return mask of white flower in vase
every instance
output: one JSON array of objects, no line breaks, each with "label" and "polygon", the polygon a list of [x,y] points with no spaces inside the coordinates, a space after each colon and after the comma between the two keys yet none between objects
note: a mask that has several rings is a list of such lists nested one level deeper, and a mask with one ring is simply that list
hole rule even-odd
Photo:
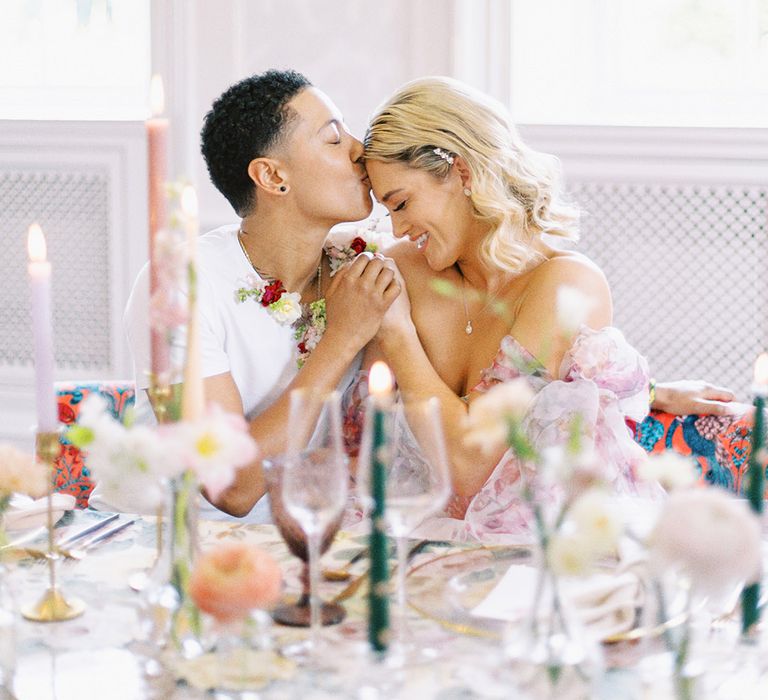
[{"label": "white flower in vase", "polygon": [[87,454],[89,470],[97,481],[105,498],[113,502],[142,502],[147,509],[156,509],[164,501],[163,478],[168,470],[169,458],[161,435],[148,426],[136,425],[129,428],[119,421],[115,420],[108,411],[106,402],[99,396],[92,393],[83,403],[77,424],[68,431],[69,439]]},{"label": "white flower in vase", "polygon": [[681,455],[673,451],[669,450],[659,454],[650,455],[639,464],[637,468],[638,478],[645,482],[658,483],[667,491],[673,491],[693,485],[697,478],[696,464],[692,459]]},{"label": "white flower in vase", "polygon": [[522,420],[535,396],[526,379],[520,378],[511,381],[498,384],[485,393],[481,395],[470,404],[466,423],[465,444],[479,446],[485,452],[491,452],[508,443],[511,427]]},{"label": "white flower in vase", "polygon": [[745,503],[716,487],[674,491],[666,502],[648,541],[652,565],[658,572],[671,568],[687,576],[699,593],[716,595],[721,594],[737,583],[749,584],[759,580],[762,568],[760,521]]},{"label": "white flower in vase", "polygon": [[570,576],[582,576],[590,572],[594,563],[596,556],[595,550],[588,538],[582,533],[573,528],[565,527],[551,535],[547,549],[547,562],[551,570],[555,575]]},{"label": "white flower in vase", "polygon": [[573,523],[577,531],[587,539],[596,554],[601,555],[612,553],[616,551],[624,526],[624,522],[615,504],[606,492],[593,488],[586,491],[575,500],[568,511],[568,517]]},{"label": "white flower in vase", "polygon": [[224,412],[218,405],[212,404],[201,419],[193,423],[180,423],[170,426],[169,434],[174,443],[173,449],[180,456],[179,463],[183,468],[192,470],[211,498],[215,499],[233,482],[236,470],[254,460],[259,452],[255,442],[248,432],[246,421],[241,415]]}]

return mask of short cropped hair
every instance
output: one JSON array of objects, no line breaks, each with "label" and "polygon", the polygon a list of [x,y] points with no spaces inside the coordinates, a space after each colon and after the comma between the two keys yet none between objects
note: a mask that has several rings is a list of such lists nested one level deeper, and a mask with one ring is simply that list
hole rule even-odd
[{"label": "short cropped hair", "polygon": [[212,183],[227,199],[240,217],[251,214],[256,204],[254,185],[248,174],[249,163],[256,158],[266,156],[288,133],[288,127],[297,115],[288,105],[292,98],[312,84],[304,75],[292,70],[271,70],[246,78],[228,88],[214,103],[205,117],[201,135],[201,149]]}]

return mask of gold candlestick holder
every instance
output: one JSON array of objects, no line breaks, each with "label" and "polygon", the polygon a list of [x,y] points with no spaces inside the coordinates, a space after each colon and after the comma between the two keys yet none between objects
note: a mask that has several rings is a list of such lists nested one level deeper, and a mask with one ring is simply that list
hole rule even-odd
[{"label": "gold candlestick holder", "polygon": [[[150,379],[149,396],[158,424],[171,423],[176,417],[171,414],[171,407],[174,400],[174,388],[166,381],[162,381],[158,376],[153,374]],[[158,564],[162,557],[163,547],[163,518],[165,510],[163,503],[157,509],[155,522],[156,534],[156,552],[154,565]]]},{"label": "gold candlestick holder", "polygon": [[151,404],[158,423],[161,424],[169,422],[174,418],[171,414],[171,407],[174,396],[174,389],[167,381],[163,381],[152,375],[150,379],[150,386],[148,392]]},{"label": "gold candlestick holder", "polygon": [[54,526],[52,496],[53,492],[53,465],[60,452],[59,436],[57,432],[43,432],[36,435],[36,450],[38,458],[50,467],[51,473],[48,484],[47,505],[48,549],[46,555],[49,571],[49,587],[39,601],[35,604],[22,609],[22,615],[28,620],[40,622],[62,621],[72,619],[83,613],[86,607],[84,602],[75,598],[67,599],[57,587],[56,572],[56,566],[59,556],[54,540]]}]

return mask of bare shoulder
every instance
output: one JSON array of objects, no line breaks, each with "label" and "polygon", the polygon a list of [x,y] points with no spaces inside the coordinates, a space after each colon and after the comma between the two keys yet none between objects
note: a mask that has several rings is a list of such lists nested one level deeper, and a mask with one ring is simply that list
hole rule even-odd
[{"label": "bare shoulder", "polygon": [[549,289],[553,289],[565,285],[573,286],[587,293],[600,297],[610,299],[610,292],[607,280],[603,272],[596,263],[583,254],[568,251],[556,253],[531,270],[528,291]]},{"label": "bare shoulder", "polygon": [[518,320],[523,325],[534,325],[540,330],[549,324],[553,326],[557,321],[558,292],[565,287],[574,288],[590,299],[591,311],[585,321],[590,327],[599,328],[612,324],[613,308],[609,285],[603,272],[596,264],[584,255],[571,252],[563,253],[557,252],[528,273],[530,277],[520,302]]},{"label": "bare shoulder", "polygon": [[413,243],[407,239],[394,240],[394,241],[382,249],[382,254],[395,260],[399,266],[425,266],[426,264],[423,257],[415,247]]},{"label": "bare shoulder", "polygon": [[424,257],[409,240],[399,240],[382,249],[382,254],[393,259],[410,289],[426,284],[431,280],[441,275],[430,269]]}]

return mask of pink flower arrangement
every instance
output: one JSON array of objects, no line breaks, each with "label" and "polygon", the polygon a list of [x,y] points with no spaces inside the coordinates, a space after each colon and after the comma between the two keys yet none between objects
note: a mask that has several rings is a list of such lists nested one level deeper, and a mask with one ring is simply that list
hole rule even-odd
[{"label": "pink flower arrangement", "polygon": [[2,512],[2,503],[14,493],[20,493],[35,497],[43,496],[47,492],[49,469],[42,463],[38,462],[32,454],[24,452],[9,444],[3,443],[0,446],[0,512]]},{"label": "pink flower arrangement", "polygon": [[269,608],[279,600],[281,588],[281,573],[278,564],[270,554],[254,545],[242,542],[224,544],[202,555],[196,562],[190,581],[189,592],[196,605],[222,623],[233,622],[247,616],[251,610]]}]

